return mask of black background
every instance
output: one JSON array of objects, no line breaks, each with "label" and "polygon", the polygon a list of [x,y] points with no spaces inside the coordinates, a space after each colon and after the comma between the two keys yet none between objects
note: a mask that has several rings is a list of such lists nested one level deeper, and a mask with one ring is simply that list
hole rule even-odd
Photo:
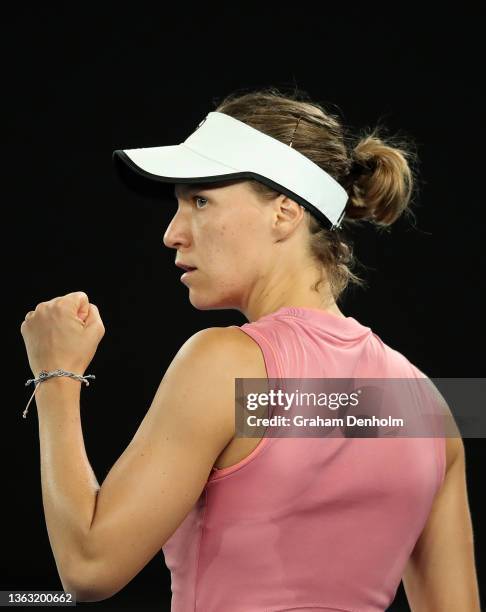
[{"label": "black background", "polygon": [[[397,3],[384,12],[344,5],[340,8],[321,3],[312,7],[261,4],[257,12],[241,5],[184,6],[173,10],[135,5],[102,5],[76,13],[72,6],[27,8],[20,4],[5,15],[3,39],[3,247],[4,305],[7,311],[4,390],[9,394],[2,407],[3,455],[2,543],[0,590],[62,589],[47,537],[41,499],[37,419],[34,403],[25,421],[21,414],[31,393],[23,385],[31,375],[19,327],[26,313],[42,301],[80,289],[98,306],[107,332],[87,373],[96,373],[96,381],[82,391],[83,428],[88,456],[100,484],[137,429],[171,360],[185,340],[202,328],[246,323],[237,311],[196,311],[174,265],[175,252],[163,246],[163,233],[175,210],[176,200],[161,204],[129,194],[116,180],[111,161],[112,150],[181,143],[219,100],[235,89],[271,86],[303,89],[314,99],[340,109],[346,123],[357,130],[382,120],[394,134],[399,131],[416,140],[420,162],[420,197],[416,229],[400,219],[388,236],[364,227],[354,236],[356,255],[367,267],[368,291],[350,291],[339,306],[346,315],[355,317],[432,377],[484,377],[484,332],[480,288],[484,288],[483,133],[479,128],[483,110],[479,15],[464,3],[427,16]],[[161,552],[119,593],[109,600],[79,605],[104,609],[169,610],[170,580]],[[485,504],[480,499],[485,461],[484,439],[465,439],[469,496],[476,543],[476,560],[482,590],[486,572],[484,522],[479,521]],[[401,585],[391,610],[408,610]]]}]

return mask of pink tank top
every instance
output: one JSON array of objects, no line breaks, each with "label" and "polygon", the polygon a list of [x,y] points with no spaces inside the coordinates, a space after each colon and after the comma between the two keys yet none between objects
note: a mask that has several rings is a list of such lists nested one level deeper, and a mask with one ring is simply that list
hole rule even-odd
[{"label": "pink tank top", "polygon": [[[408,559],[429,515],[434,497],[445,477],[445,438],[286,438],[264,437],[250,455],[235,465],[213,470],[197,503],[163,547],[166,565],[171,570],[172,612],[317,612],[383,612],[393,601]],[[298,307],[285,307],[239,328],[258,343],[263,354],[269,378],[311,378],[330,377],[421,378],[426,377],[400,353],[384,344],[376,334],[352,317],[343,318],[317,309]]]}]

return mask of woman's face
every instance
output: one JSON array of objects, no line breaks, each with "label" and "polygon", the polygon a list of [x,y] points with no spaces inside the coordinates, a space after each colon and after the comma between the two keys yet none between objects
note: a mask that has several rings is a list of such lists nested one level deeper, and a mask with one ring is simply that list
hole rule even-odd
[{"label": "woman's face", "polygon": [[275,255],[271,248],[271,207],[265,206],[245,182],[236,182],[205,185],[203,189],[194,185],[175,184],[175,192],[178,208],[164,235],[164,245],[177,250],[175,262],[198,268],[181,281],[188,287],[190,303],[199,310],[231,308],[243,310],[254,292],[258,292],[262,279],[273,268]]}]

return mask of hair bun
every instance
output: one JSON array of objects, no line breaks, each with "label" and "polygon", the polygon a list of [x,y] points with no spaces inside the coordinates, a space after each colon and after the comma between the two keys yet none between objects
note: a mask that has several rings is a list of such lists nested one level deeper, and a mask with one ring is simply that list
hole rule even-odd
[{"label": "hair bun", "polygon": [[370,175],[375,171],[376,167],[376,161],[372,157],[367,160],[359,159],[353,156],[352,157],[353,160],[348,174],[354,178],[364,175]]}]

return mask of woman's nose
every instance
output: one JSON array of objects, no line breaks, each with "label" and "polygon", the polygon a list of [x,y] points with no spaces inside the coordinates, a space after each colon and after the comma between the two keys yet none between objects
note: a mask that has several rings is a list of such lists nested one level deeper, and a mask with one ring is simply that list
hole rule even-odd
[{"label": "woman's nose", "polygon": [[187,246],[190,242],[190,233],[188,224],[176,214],[165,231],[163,239],[164,245],[169,248],[178,248],[182,246]]}]

